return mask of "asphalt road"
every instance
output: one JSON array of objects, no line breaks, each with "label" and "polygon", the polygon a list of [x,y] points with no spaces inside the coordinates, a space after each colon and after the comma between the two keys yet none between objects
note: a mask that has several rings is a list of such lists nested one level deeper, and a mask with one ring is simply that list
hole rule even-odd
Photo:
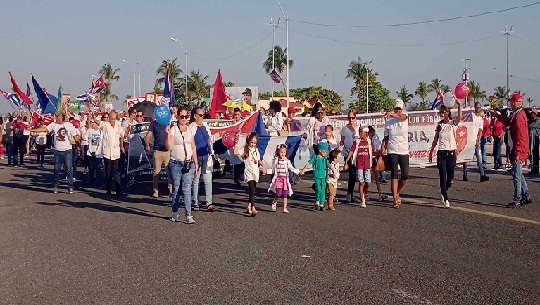
[{"label": "asphalt road", "polygon": [[[397,211],[389,203],[368,202],[367,209],[339,203],[335,212],[318,212],[314,210],[314,195],[307,175],[295,188],[289,215],[270,212],[267,176],[260,185],[259,215],[252,219],[244,214],[246,197],[244,187],[238,188],[231,183],[231,177],[214,181],[214,196],[218,211],[213,213],[195,212],[196,225],[169,222],[170,210],[167,198],[150,199],[151,185],[143,184],[131,188],[126,198],[107,197],[102,190],[85,189],[83,181],[78,183],[75,194],[52,194],[52,170],[39,171],[31,163],[25,168],[6,167],[5,159],[0,164],[0,304],[540,304],[540,194],[538,178],[531,179],[529,185],[536,202],[520,209],[508,209],[503,206],[511,200],[512,190],[511,177],[502,172],[492,173],[490,182],[480,183],[477,173],[470,173],[471,182],[461,182],[461,172],[450,193],[452,209],[443,210],[438,201],[438,181],[436,169],[415,169],[403,195],[405,202]],[[342,199],[345,191],[342,186],[339,191]]]}]

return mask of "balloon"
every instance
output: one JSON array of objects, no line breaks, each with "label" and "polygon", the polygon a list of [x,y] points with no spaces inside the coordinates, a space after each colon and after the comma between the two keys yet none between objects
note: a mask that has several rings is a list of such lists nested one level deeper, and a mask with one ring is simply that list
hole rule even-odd
[{"label": "balloon", "polygon": [[455,100],[453,95],[452,92],[446,92],[443,97],[443,104],[448,108],[453,108],[455,104]]},{"label": "balloon", "polygon": [[234,147],[236,138],[237,136],[235,132],[231,131],[227,131],[223,133],[222,137],[222,141],[224,145],[228,148],[230,148]]},{"label": "balloon", "polygon": [[154,116],[158,124],[165,126],[169,124],[171,120],[171,114],[168,108],[164,105],[160,105],[155,108],[154,112]]},{"label": "balloon", "polygon": [[468,95],[470,91],[469,87],[468,87],[467,83],[463,82],[457,85],[455,89],[455,96],[459,99],[465,99]]},{"label": "balloon", "polygon": [[71,121],[71,123],[77,130],[80,126],[80,121],[75,119]]}]

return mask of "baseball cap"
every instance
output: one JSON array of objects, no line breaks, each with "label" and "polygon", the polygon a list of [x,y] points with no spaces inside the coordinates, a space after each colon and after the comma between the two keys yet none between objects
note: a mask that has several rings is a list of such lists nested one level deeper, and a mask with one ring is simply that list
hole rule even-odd
[{"label": "baseball cap", "polygon": [[521,94],[517,93],[514,93],[511,98],[512,103],[522,102],[522,98]]},{"label": "baseball cap", "polygon": [[394,108],[399,108],[403,110],[404,108],[404,104],[403,100],[398,98],[399,99],[395,99],[394,104]]},{"label": "baseball cap", "polygon": [[360,130],[367,132],[369,132],[369,126],[365,125],[361,125],[360,128]]},{"label": "baseball cap", "polygon": [[323,142],[320,142],[318,145],[318,149],[321,150],[326,151],[328,150],[328,146],[327,143]]}]

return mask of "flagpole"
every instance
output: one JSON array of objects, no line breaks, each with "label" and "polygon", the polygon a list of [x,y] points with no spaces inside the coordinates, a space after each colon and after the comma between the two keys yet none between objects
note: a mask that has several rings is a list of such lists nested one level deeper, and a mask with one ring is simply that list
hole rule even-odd
[{"label": "flagpole", "polygon": [[141,95],[141,76],[139,63],[137,61],[137,65],[139,74],[138,80],[139,94],[139,98]]},{"label": "flagpole", "polygon": [[[271,24],[273,29],[273,33],[272,52],[272,71],[275,71],[275,25],[273,24],[273,20],[271,17]],[[273,102],[274,98],[274,93],[275,83],[273,79],[272,80],[272,86],[271,99]]]},{"label": "flagpole", "polygon": [[276,0],[277,3],[280,8],[282,13],[286,20],[286,64],[286,85],[287,105],[287,109],[290,105],[290,101],[289,100],[290,96],[289,91],[290,93],[290,90],[289,67],[289,18],[285,13],[279,1],[280,0]]}]

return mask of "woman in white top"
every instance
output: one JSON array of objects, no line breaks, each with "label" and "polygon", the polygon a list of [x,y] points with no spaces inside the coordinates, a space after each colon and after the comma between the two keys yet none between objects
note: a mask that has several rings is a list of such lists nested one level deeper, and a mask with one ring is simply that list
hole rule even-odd
[{"label": "woman in white top", "polygon": [[[344,157],[347,157],[353,144],[359,137],[359,127],[357,124],[357,114],[356,110],[352,109],[348,111],[348,124],[341,129],[341,135],[340,148]],[[355,190],[355,186],[357,179],[357,172],[356,165],[351,161],[348,165],[348,179],[347,198],[347,202],[352,203],[356,200],[353,195]]]},{"label": "woman in white top", "polygon": [[462,113],[460,102],[456,100],[456,104],[458,105],[458,117],[452,121],[451,113],[451,109],[443,105],[440,107],[439,112],[441,119],[436,128],[436,132],[429,155],[429,162],[432,163],[432,156],[435,146],[438,145],[437,156],[437,166],[439,171],[440,181],[441,198],[444,208],[449,208],[450,206],[447,192],[453,182],[457,156],[456,128],[460,121],[461,121]]},{"label": "woman in white top", "polygon": [[191,213],[191,206],[192,188],[195,172],[199,172],[199,167],[195,142],[193,133],[188,126],[188,121],[190,117],[187,108],[183,107],[178,109],[178,121],[176,125],[168,126],[165,130],[168,134],[167,149],[171,151],[171,158],[169,164],[169,169],[172,181],[172,216],[171,221],[175,222],[178,221],[178,213],[180,202],[180,197],[178,193],[181,186],[185,208],[186,223],[191,224],[195,223]]},{"label": "woman in white top", "polygon": [[281,105],[280,103],[276,101],[272,101],[269,105],[269,109],[270,115],[267,117],[265,122],[266,128],[270,136],[279,136],[280,132],[283,128],[283,124],[284,120],[281,111]]},{"label": "woman in white top", "polygon": [[311,117],[308,121],[306,127],[306,131],[303,135],[307,142],[308,146],[313,147],[313,154],[318,154],[318,145],[321,140],[325,138],[325,127],[330,124],[329,118],[325,116],[325,112],[321,103],[316,101],[312,110]]}]

